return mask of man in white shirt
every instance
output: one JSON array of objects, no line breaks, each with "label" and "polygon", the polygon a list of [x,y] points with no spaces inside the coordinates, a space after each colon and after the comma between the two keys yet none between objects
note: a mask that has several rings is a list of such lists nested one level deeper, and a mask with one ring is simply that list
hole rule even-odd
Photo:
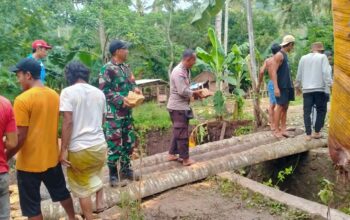
[{"label": "man in white shirt", "polygon": [[[296,81],[296,87],[298,92],[300,93],[302,88],[303,97],[304,101],[304,121],[307,138],[307,140],[311,140],[311,138],[322,138],[320,131],[324,125],[324,122],[327,110],[327,97],[326,93],[327,89],[331,86],[332,82],[330,71],[330,67],[327,56],[323,54],[324,50],[323,44],[321,42],[317,42],[312,44],[312,52],[304,56],[300,59]],[[317,115],[315,125],[315,132],[313,136],[310,135],[312,134],[311,117],[310,117],[314,104],[316,107]]]},{"label": "man in white shirt", "polygon": [[70,86],[62,90],[60,98],[60,110],[63,114],[62,137],[62,142],[60,158],[61,163],[69,168],[67,170],[68,181],[71,191],[78,197],[84,215],[86,219],[93,219],[91,195],[96,193],[96,213],[104,211],[103,196],[103,183],[101,177],[101,172],[102,168],[105,164],[107,155],[107,146],[102,127],[104,119],[106,100],[103,92],[95,87],[88,84],[90,71],[84,65],[74,60],[65,67],[65,76]]}]

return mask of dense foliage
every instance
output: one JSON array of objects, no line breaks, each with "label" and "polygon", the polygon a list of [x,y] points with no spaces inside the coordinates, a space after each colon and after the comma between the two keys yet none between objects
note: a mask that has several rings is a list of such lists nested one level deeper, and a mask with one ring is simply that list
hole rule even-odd
[{"label": "dense foliage", "polygon": [[[88,0],[1,0],[0,5],[1,18],[0,23],[0,93],[11,97],[19,91],[14,78],[7,71],[8,67],[14,64],[21,58],[31,53],[31,42],[36,39],[43,39],[54,46],[44,63],[48,71],[47,85],[59,90],[64,86],[63,69],[66,63],[73,59],[78,59],[85,63],[92,71],[92,82],[96,82],[96,77],[102,64],[108,60],[108,43],[111,39],[118,38],[131,42],[129,62],[137,78],[161,78],[167,80],[169,69],[179,61],[183,49],[200,47],[207,51],[211,46],[207,34],[208,27],[214,26],[214,17],[206,27],[196,28],[191,22],[202,1],[196,0]],[[291,56],[294,74],[300,56],[308,52],[310,44],[315,41],[323,41],[327,49],[332,50],[332,20],[330,12],[330,0],[310,0],[306,1],[278,0],[256,0],[254,10],[254,25],[256,49],[262,55],[260,60],[269,54],[268,48],[274,42],[279,42],[284,34],[290,33],[296,36],[298,41],[295,52]],[[245,11],[243,1],[231,1],[229,12],[228,48],[246,43],[248,38]],[[193,72],[194,76],[200,72],[203,67],[196,67]]]}]

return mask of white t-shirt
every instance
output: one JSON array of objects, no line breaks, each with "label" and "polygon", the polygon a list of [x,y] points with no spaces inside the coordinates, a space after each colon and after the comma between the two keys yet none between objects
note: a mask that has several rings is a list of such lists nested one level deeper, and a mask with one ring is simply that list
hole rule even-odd
[{"label": "white t-shirt", "polygon": [[62,90],[60,97],[60,111],[63,112],[67,111],[72,112],[73,116],[73,126],[71,140],[70,145],[68,150],[72,152],[80,151],[100,144],[106,141],[105,139],[102,127],[103,119],[103,115],[106,111],[105,104],[106,106],[106,101],[105,96],[102,91],[91,85],[84,83],[77,83]]}]

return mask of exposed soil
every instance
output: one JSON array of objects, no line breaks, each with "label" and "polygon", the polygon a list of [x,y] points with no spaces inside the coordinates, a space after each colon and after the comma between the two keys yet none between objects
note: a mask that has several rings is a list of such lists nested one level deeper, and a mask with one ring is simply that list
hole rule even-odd
[{"label": "exposed soil", "polygon": [[[243,120],[239,121],[214,121],[209,122],[206,126],[208,130],[208,135],[204,139],[204,143],[220,140],[221,131],[223,126],[224,122],[226,123],[226,127],[224,137],[224,139],[231,138],[234,134],[235,130],[243,126],[247,126],[252,124],[252,121],[248,120]],[[146,136],[146,153],[148,156],[163,152],[168,151],[171,141],[172,133],[171,128],[167,130],[159,130],[149,131]],[[194,126],[190,126],[189,133],[194,129]]]},{"label": "exposed soil", "polygon": [[146,153],[148,156],[167,151],[169,150],[172,134],[171,128],[167,130],[163,130],[149,131],[146,136]]},{"label": "exposed soil", "polygon": [[240,121],[230,121],[232,122],[224,121],[217,121],[209,122],[207,126],[208,128],[209,139],[208,142],[216,141],[220,140],[220,137],[224,122],[225,124],[226,122],[226,127],[224,137],[224,139],[231,138],[233,135],[234,137],[234,131],[239,128],[243,126],[251,125],[252,123],[252,121],[248,120],[242,120]]},{"label": "exposed soil", "polygon": [[231,197],[226,197],[222,195],[218,189],[218,185],[210,181],[202,182],[182,187],[169,191],[160,195],[153,199],[146,201],[142,204],[145,217],[150,220],[169,220],[175,219],[202,220],[212,219],[219,220],[267,220],[282,219],[281,217],[272,215],[265,209],[260,209],[247,207],[247,202],[239,198],[239,195]]}]

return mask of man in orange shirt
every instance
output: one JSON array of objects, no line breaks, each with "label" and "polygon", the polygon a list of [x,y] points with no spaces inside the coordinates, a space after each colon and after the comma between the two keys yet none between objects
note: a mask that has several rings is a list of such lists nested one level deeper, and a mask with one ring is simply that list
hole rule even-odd
[{"label": "man in orange shirt", "polygon": [[40,80],[40,74],[41,68],[39,63],[31,58],[24,58],[17,65],[11,68],[11,72],[15,72],[18,80],[24,92],[15,99],[14,106],[14,111],[18,132],[18,145],[15,149],[7,151],[8,159],[18,152],[16,164],[20,202],[22,214],[32,220],[39,220],[43,219],[41,212],[40,201],[41,203],[40,189],[41,181],[47,187],[53,202],[59,201],[64,208],[70,220],[74,220],[74,210],[72,200],[69,191],[67,190],[62,168],[58,160],[59,152],[57,135],[58,131],[59,109],[59,95],[53,90],[44,86]]}]

